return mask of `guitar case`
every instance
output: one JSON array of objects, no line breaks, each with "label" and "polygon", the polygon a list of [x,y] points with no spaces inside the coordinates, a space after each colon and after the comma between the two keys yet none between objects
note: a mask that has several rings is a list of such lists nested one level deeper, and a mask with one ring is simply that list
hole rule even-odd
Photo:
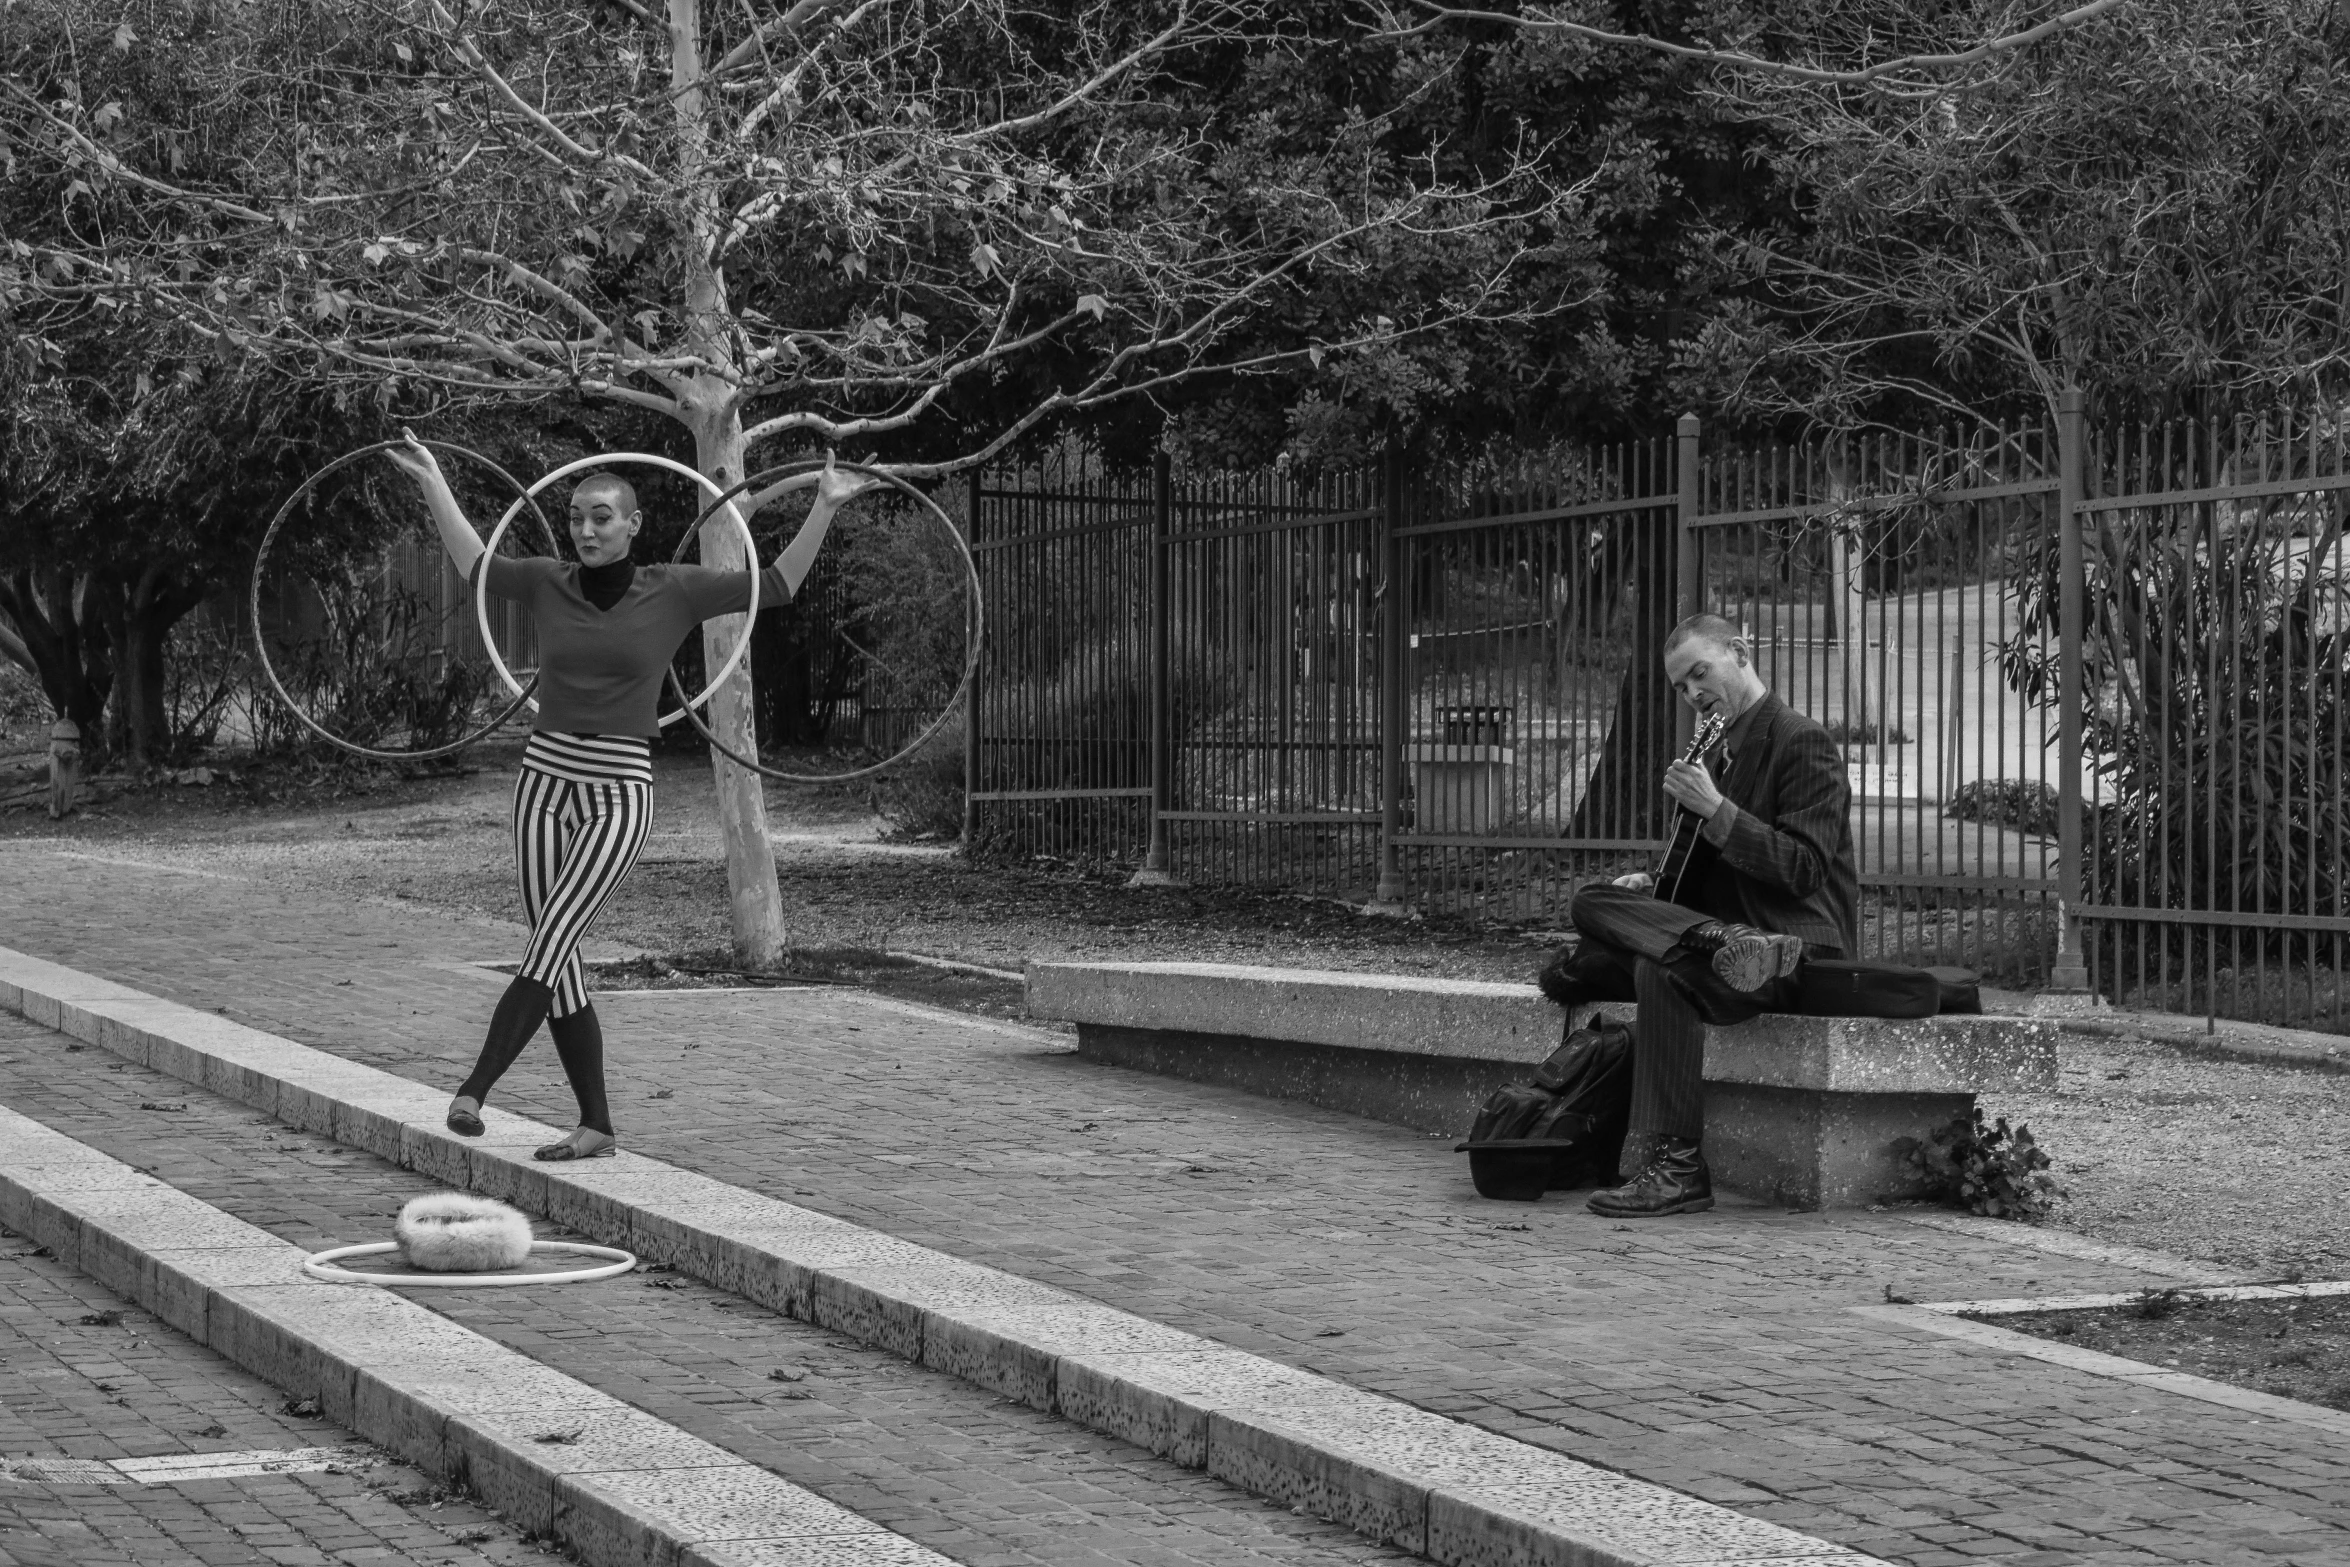
[{"label": "guitar case", "polygon": [[1799,973],[1796,1012],[1812,1016],[1900,1019],[1929,1017],[1944,1013],[1980,1013],[1979,979],[1972,971],[1956,968],[1918,968],[1881,962],[1822,958],[1805,960]]}]

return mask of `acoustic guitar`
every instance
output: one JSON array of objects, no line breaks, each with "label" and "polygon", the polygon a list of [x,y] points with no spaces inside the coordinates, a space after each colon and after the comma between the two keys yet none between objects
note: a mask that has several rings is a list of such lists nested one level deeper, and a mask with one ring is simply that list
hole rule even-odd
[{"label": "acoustic guitar", "polygon": [[[1671,902],[1676,897],[1702,828],[1702,819],[1683,807],[1677,807],[1674,831],[1654,883],[1654,896]],[[1727,727],[1727,717],[1716,712],[1701,719],[1689,745],[1677,760],[1683,762],[1695,762],[1713,747]]]}]

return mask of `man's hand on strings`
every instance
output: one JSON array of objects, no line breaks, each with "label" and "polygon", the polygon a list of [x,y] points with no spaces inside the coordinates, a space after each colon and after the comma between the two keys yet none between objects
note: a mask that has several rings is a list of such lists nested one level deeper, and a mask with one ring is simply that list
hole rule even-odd
[{"label": "man's hand on strings", "polygon": [[1710,820],[1725,802],[1711,775],[1701,764],[1675,760],[1664,774],[1663,789],[1668,798],[1702,819]]}]

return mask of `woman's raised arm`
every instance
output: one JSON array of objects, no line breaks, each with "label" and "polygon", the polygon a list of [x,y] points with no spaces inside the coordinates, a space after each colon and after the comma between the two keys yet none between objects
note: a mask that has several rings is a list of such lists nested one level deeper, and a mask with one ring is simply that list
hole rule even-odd
[{"label": "woman's raised arm", "polygon": [[462,576],[469,580],[484,548],[480,537],[461,510],[431,450],[404,428],[405,447],[388,448],[386,454],[394,464],[417,481],[449,557]]},{"label": "woman's raised arm", "polygon": [[838,471],[833,465],[832,455],[827,453],[827,465],[818,480],[817,492],[805,521],[777,557],[776,564],[791,595],[796,596],[823,545],[831,523],[839,508],[874,484],[871,480]]}]

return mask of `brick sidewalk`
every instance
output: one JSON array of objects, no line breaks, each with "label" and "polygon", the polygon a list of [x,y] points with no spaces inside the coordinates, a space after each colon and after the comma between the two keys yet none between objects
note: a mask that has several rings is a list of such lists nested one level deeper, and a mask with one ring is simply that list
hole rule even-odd
[{"label": "brick sidewalk", "polygon": [[[414,1469],[385,1455],[362,1471],[276,1474],[129,1486],[34,1483],[0,1479],[0,1563],[11,1567],[326,1567],[333,1564],[507,1567],[551,1559],[480,1507],[440,1493]],[[0,1456],[116,1459],[187,1453],[250,1452],[358,1445],[323,1420],[287,1414],[285,1395],[49,1258],[30,1243],[0,1232]]]},{"label": "brick sidewalk", "polygon": [[[604,1002],[622,1130],[644,1152],[1508,1432],[1866,1551],[1919,1565],[1994,1557],[2023,1563],[2350,1562],[2350,1457],[2298,1430],[1861,1318],[1844,1309],[1895,1292],[1926,1299],[2142,1288],[2149,1275],[1866,1214],[1796,1215],[1737,1205],[1673,1223],[1618,1227],[1556,1201],[1525,1209],[1478,1203],[1449,1150],[1392,1127],[1081,1063],[1035,1038],[825,992],[746,996],[635,995]],[[440,1085],[460,1075],[498,988],[461,962],[489,956],[480,929],[377,905],[336,906],[300,892],[11,851],[0,870],[28,895],[0,920],[0,942]],[[568,1095],[543,1047],[511,1077],[502,1102],[545,1119],[567,1119]]]},{"label": "brick sidewalk", "polygon": [[[558,1290],[414,1290],[407,1298],[972,1567],[1401,1567],[1413,1558],[985,1391],[664,1271]],[[140,1067],[92,1072],[67,1038],[0,1014],[0,1102],[281,1238],[312,1249],[388,1236],[391,1213],[437,1183],[375,1157],[291,1131],[235,1103]],[[540,1239],[582,1239],[542,1222]],[[161,1102],[185,1109],[142,1111]]]}]

